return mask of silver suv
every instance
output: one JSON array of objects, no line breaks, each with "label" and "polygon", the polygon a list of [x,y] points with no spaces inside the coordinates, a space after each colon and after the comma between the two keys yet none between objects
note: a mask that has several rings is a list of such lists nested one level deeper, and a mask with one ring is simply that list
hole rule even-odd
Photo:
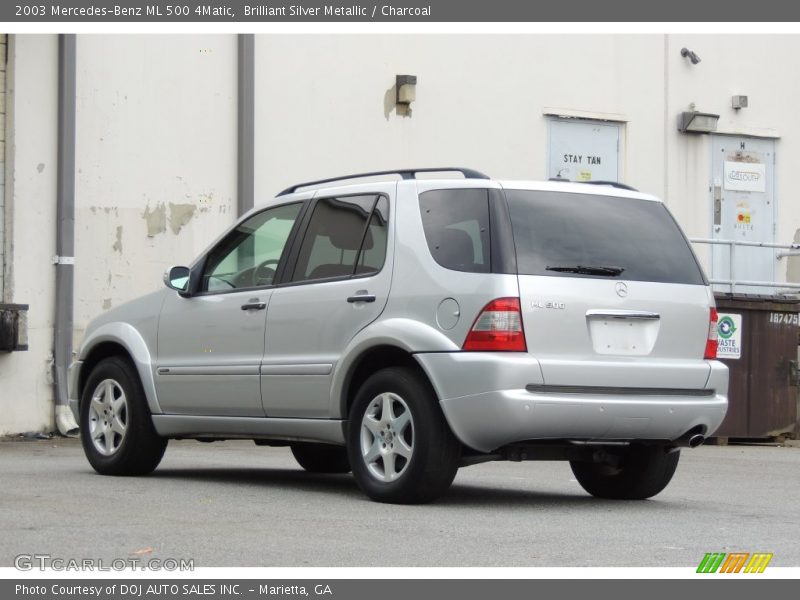
[{"label": "silver suv", "polygon": [[[712,291],[680,227],[660,200],[618,184],[495,181],[470,169],[421,169],[360,175],[295,185],[245,215],[189,267],[173,267],[165,276],[166,288],[104,313],[91,323],[70,374],[71,404],[81,426],[84,451],[96,471],[112,475],[141,475],[156,469],[170,439],[253,439],[258,445],[289,446],[301,467],[314,472],[351,472],[362,491],[377,501],[410,503],[434,500],[448,489],[459,467],[494,460],[567,460],[583,489],[601,498],[640,499],[658,494],[671,480],[683,446],[697,446],[721,424],[727,408],[728,369],[716,359],[716,313]],[[416,177],[424,171],[458,171],[464,178],[434,179]]]}]

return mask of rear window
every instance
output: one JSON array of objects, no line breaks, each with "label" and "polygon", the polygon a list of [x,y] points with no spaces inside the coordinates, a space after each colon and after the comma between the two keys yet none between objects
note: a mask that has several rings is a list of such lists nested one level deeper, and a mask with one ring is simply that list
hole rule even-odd
[{"label": "rear window", "polygon": [[448,269],[467,272],[487,273],[491,270],[489,202],[487,189],[454,189],[430,191],[420,194],[420,210],[426,239],[431,254],[438,264]]},{"label": "rear window", "polygon": [[686,239],[663,203],[637,199],[556,192],[506,190],[516,250],[519,274],[576,277],[605,277],[599,275],[555,271],[547,268],[594,267],[616,267],[624,269],[616,278],[628,280],[705,285],[704,277]]}]

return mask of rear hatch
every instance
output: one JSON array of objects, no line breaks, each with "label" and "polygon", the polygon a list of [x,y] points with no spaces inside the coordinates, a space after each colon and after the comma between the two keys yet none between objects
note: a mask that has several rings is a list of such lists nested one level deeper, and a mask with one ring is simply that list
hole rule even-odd
[{"label": "rear hatch", "polygon": [[686,239],[666,207],[654,199],[556,191],[506,190],[517,256],[521,308],[528,352],[540,360],[545,385],[627,388],[703,389],[711,368],[703,358],[708,336],[711,300],[705,278]]}]

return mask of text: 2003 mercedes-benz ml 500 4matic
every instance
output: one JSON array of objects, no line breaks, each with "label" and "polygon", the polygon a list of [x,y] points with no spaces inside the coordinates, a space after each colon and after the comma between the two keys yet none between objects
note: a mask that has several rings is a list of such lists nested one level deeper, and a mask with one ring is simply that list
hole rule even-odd
[{"label": "text: 2003 mercedes-benz ml 500 4matic", "polygon": [[711,289],[682,231],[660,200],[618,185],[496,181],[470,169],[456,169],[464,178],[422,179],[419,170],[375,173],[366,184],[355,176],[296,185],[247,213],[188,267],[173,267],[165,276],[166,288],[104,313],[91,323],[71,373],[71,404],[79,419],[86,456],[98,473],[117,475],[146,474],[158,466],[170,438],[251,439],[260,445],[288,445],[301,466],[312,472],[352,472],[360,488],[372,499],[390,502],[425,502],[447,491],[459,467],[494,460],[566,460],[585,491],[602,498],[639,499],[656,495],[668,484],[676,468],[681,447],[698,445],[720,425],[727,409],[727,368],[716,360],[716,313]]}]

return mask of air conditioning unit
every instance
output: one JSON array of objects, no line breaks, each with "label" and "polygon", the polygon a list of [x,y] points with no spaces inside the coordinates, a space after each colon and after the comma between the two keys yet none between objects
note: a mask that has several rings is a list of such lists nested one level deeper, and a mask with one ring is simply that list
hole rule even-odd
[{"label": "air conditioning unit", "polygon": [[0,352],[22,351],[28,349],[27,322],[27,313],[29,306],[25,304],[6,304],[0,303]]}]

